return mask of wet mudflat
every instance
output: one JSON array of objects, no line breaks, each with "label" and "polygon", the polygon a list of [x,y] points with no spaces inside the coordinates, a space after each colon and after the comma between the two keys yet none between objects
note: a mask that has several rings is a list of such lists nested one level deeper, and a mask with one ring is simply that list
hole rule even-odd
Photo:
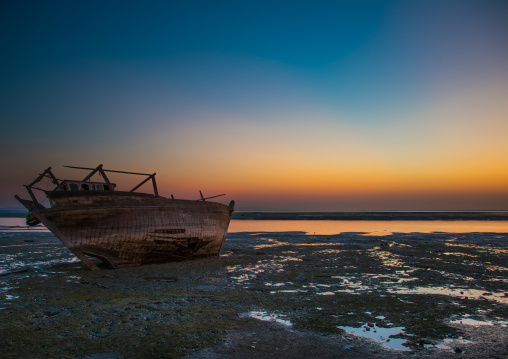
[{"label": "wet mudflat", "polygon": [[0,356],[8,358],[30,357],[37,358],[265,358],[350,357],[431,358],[502,358],[508,356],[508,233],[397,233],[381,236],[344,233],[337,235],[309,235],[299,232],[253,233],[229,233],[223,256],[218,258],[95,272],[89,271],[49,233],[0,232]]}]

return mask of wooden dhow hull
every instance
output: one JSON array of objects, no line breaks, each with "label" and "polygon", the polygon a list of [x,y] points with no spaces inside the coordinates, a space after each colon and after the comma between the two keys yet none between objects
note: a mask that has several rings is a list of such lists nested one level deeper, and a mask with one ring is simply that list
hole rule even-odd
[{"label": "wooden dhow hull", "polygon": [[51,231],[84,262],[92,269],[98,269],[86,256],[91,256],[102,260],[108,267],[113,268],[182,260],[219,255],[224,244],[234,204],[233,200],[229,206],[215,202],[171,199],[142,193],[123,192],[89,191],[70,193],[62,190],[51,194],[52,207],[45,209],[29,208],[30,203],[24,203],[31,213]]}]

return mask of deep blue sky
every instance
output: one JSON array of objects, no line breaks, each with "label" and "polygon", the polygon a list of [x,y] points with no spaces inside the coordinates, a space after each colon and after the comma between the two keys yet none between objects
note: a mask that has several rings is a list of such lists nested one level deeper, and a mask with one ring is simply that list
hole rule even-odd
[{"label": "deep blue sky", "polygon": [[16,67],[53,65],[81,64],[83,60],[128,60],[132,62],[161,59],[169,59],[176,55],[192,53],[218,53],[269,58],[291,65],[316,68],[329,65],[373,40],[386,18],[386,13],[393,3],[384,1],[318,2],[238,2],[234,1],[202,2],[119,1],[55,2],[20,2],[4,4],[2,14],[2,32],[5,36],[4,43],[14,51],[6,63]]}]

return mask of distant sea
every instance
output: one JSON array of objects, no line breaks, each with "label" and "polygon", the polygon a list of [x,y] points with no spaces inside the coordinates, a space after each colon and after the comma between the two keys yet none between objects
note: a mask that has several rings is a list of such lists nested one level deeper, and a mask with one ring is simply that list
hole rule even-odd
[{"label": "distant sea", "polygon": [[[508,221],[508,210],[506,211],[402,211],[342,212],[316,212],[296,211],[292,212],[288,211],[235,211],[232,216],[232,220],[364,220],[387,221],[394,220],[399,221],[403,220],[416,221],[439,220],[458,220],[465,221],[469,220],[478,221]],[[0,208],[0,217],[15,218],[25,218],[27,211],[23,208]]]},{"label": "distant sea", "polygon": [[0,208],[0,218],[25,218],[27,211],[25,208]]},{"label": "distant sea", "polygon": [[[304,232],[308,234],[326,235],[351,232],[374,236],[384,236],[396,233],[476,233],[508,233],[508,211],[402,211],[368,212],[296,212],[238,211],[233,213],[228,232],[233,233],[247,232],[251,233],[270,232]],[[41,225],[30,227],[26,226],[25,220],[26,210],[15,208],[13,209],[0,209],[0,231],[48,231]]]},{"label": "distant sea", "polygon": [[508,221],[508,211],[393,211],[359,212],[280,212],[262,211],[252,212],[254,211],[244,212],[233,212],[232,219],[243,220],[363,220],[387,221],[394,220],[399,221],[403,220],[414,221],[441,220],[460,220],[464,221],[468,220],[477,221]]},{"label": "distant sea", "polygon": [[349,232],[359,233],[372,236],[386,236],[395,233],[472,233],[476,232],[487,233],[508,233],[508,211],[394,211],[372,212],[258,212],[234,212],[228,232],[288,232],[293,231],[304,232],[308,234],[327,235]]}]

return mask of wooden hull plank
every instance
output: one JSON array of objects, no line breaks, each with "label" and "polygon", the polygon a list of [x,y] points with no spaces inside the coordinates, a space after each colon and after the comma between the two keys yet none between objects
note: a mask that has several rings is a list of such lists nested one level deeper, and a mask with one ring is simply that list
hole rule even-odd
[{"label": "wooden hull plank", "polygon": [[82,253],[79,249],[75,247],[71,241],[69,241],[63,233],[49,221],[46,218],[32,201],[23,200],[16,196],[19,201],[49,230],[73,253],[91,270],[99,270],[100,268]]}]

